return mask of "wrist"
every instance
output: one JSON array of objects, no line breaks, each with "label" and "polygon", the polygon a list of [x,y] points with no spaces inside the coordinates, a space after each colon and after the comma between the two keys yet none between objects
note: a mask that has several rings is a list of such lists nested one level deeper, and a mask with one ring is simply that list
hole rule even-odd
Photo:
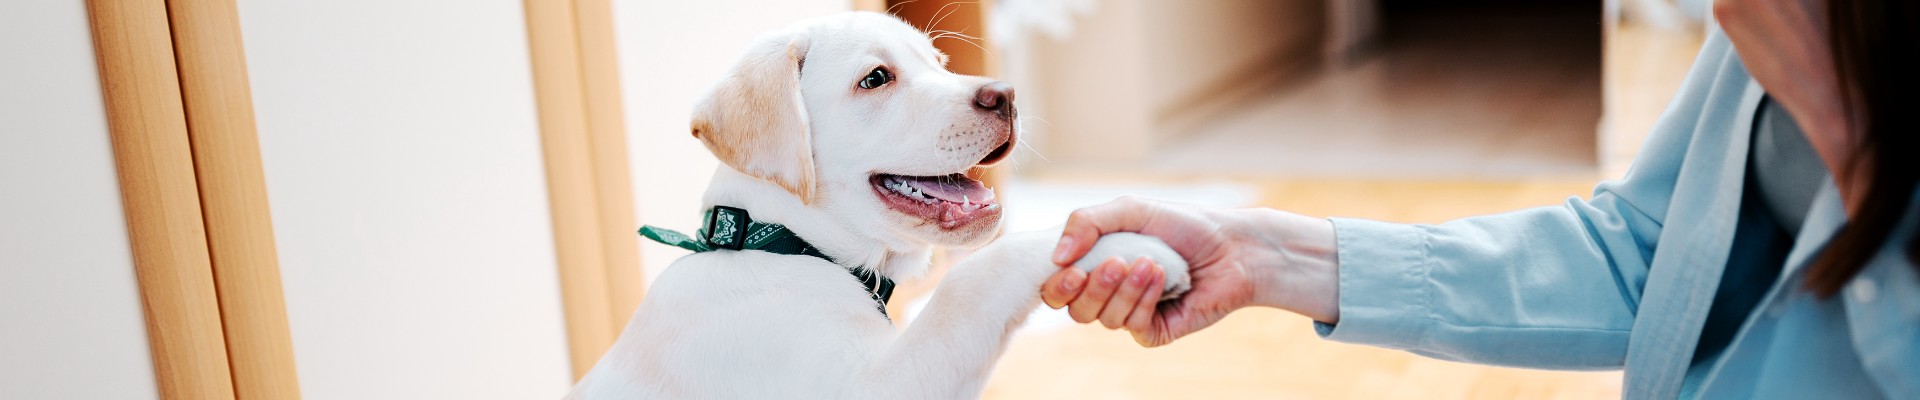
[{"label": "wrist", "polygon": [[1335,230],[1330,220],[1305,216],[1269,209],[1251,209],[1245,221],[1252,222],[1254,240],[1243,244],[1242,248],[1253,250],[1245,260],[1254,286],[1253,304],[1283,309],[1326,323],[1338,323],[1338,251]]}]

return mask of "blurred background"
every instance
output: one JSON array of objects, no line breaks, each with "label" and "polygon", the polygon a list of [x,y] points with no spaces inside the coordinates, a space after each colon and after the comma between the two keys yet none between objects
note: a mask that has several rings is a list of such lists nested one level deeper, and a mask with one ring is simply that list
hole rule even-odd
[{"label": "blurred background", "polygon": [[[1129,193],[1223,207],[1270,207],[1316,216],[1340,216],[1422,224],[1561,202],[1571,196],[1588,196],[1594,183],[1622,175],[1647,132],[1679,84],[1705,32],[1707,1],[1630,0],[1601,2],[1216,0],[1184,2],[1067,0],[1000,0],[979,4],[923,1],[888,4],[919,26],[976,33],[988,54],[985,72],[1017,85],[1027,145],[1005,175],[1011,230],[1056,226],[1071,209]],[[1043,311],[1022,331],[988,388],[988,398],[1619,398],[1618,372],[1554,372],[1475,366],[1320,340],[1303,316],[1258,308],[1234,314],[1218,325],[1165,347],[1141,350],[1126,334],[1071,322],[1061,312]],[[921,9],[980,7],[988,30],[963,31],[974,22],[922,18]],[[952,53],[976,51],[971,44],[942,38],[934,44]]]},{"label": "blurred background", "polygon": [[[1131,194],[1223,207],[1271,207],[1309,215],[1425,223],[1562,202],[1622,173],[1683,77],[1707,29],[1707,0],[1610,0],[1593,2],[1358,0],[880,0],[174,1],[143,9],[108,1],[28,0],[0,5],[0,213],[0,398],[182,398],[183,387],[203,387],[241,398],[556,398],[611,342],[653,277],[685,251],[636,239],[637,223],[690,230],[699,224],[699,199],[717,162],[686,130],[692,104],[757,34],[809,17],[853,10],[889,12],[919,27],[965,34],[936,40],[955,72],[1006,79],[1017,87],[1024,146],[989,178],[1006,202],[1008,230],[1038,229],[1060,224],[1070,210]],[[985,398],[1618,398],[1618,372],[1554,372],[1475,366],[1320,340],[1303,317],[1272,310],[1248,310],[1167,347],[1141,350],[1125,333],[1071,323],[1060,311],[1042,310],[1018,336],[986,389]],[[926,279],[903,283],[890,307],[904,327],[960,250],[944,255]],[[227,234],[232,215],[243,215],[255,230]],[[171,183],[186,197],[153,200]],[[219,200],[240,192],[245,207]]]}]

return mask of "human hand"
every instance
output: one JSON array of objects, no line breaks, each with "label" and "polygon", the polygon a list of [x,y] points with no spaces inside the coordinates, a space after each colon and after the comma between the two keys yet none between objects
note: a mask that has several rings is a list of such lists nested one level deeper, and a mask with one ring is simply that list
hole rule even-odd
[{"label": "human hand", "polygon": [[1143,347],[1159,346],[1209,326],[1236,310],[1253,304],[1291,310],[1322,321],[1337,322],[1337,278],[1332,227],[1329,221],[1265,209],[1227,210],[1125,197],[1116,201],[1075,211],[1069,218],[1053,262],[1068,266],[1084,256],[1101,235],[1114,232],[1135,232],[1160,238],[1188,261],[1192,290],[1180,298],[1159,303],[1162,269],[1147,259],[1136,260],[1131,264],[1117,258],[1106,260],[1090,274],[1069,267],[1057,272],[1042,288],[1042,298],[1052,308],[1067,307],[1072,318],[1083,323],[1098,320],[1109,329],[1125,327]]}]

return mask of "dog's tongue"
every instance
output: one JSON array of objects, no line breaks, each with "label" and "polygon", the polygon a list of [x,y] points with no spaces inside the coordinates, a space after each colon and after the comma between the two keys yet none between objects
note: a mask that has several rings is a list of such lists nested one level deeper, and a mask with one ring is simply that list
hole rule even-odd
[{"label": "dog's tongue", "polygon": [[970,203],[978,205],[994,204],[994,192],[980,182],[960,174],[944,176],[914,179],[913,185],[929,196],[953,203]]}]

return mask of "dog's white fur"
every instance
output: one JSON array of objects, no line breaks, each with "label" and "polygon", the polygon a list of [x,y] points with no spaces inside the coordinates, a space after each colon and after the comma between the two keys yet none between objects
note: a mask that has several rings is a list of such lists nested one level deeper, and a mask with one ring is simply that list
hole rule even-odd
[{"label": "dog's white fur", "polygon": [[[618,341],[578,384],[568,398],[614,399],[797,398],[976,398],[1011,333],[1038,304],[1038,287],[1057,268],[1048,261],[1058,231],[1009,235],[981,249],[952,268],[920,316],[902,333],[882,313],[847,268],[864,265],[896,279],[916,277],[925,271],[933,245],[973,246],[991,238],[998,228],[998,212],[968,224],[950,227],[887,207],[869,182],[874,173],[931,176],[967,171],[997,146],[1012,140],[1013,121],[973,107],[976,92],[988,79],[951,74],[925,35],[894,18],[875,13],[848,13],[805,21],[758,38],[735,67],[696,109],[692,130],[725,165],[716,171],[705,197],[705,206],[726,205],[747,209],[755,220],[783,224],[840,262],[755,251],[714,251],[683,256],[659,276]],[[1187,281],[1183,259],[1156,239],[1135,235],[1108,235],[1085,260],[1149,256],[1168,269],[1168,285],[1183,288]],[[877,66],[890,68],[897,80],[879,89],[858,89],[855,84]]]}]

